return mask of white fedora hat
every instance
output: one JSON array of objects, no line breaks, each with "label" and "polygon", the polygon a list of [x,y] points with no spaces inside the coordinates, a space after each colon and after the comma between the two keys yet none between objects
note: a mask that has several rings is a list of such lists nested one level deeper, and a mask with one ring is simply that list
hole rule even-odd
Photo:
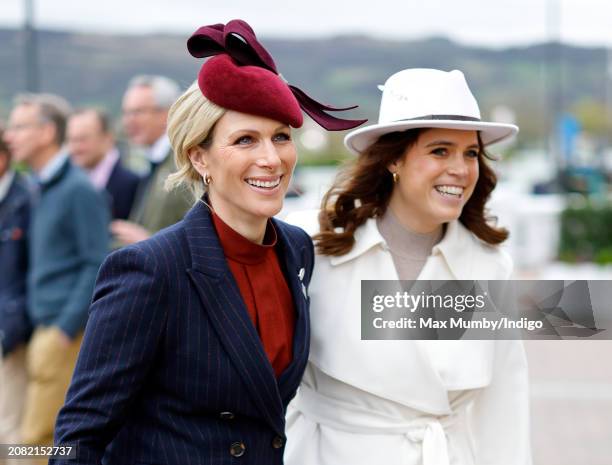
[{"label": "white fedora hat", "polygon": [[455,70],[448,72],[432,69],[406,69],[390,76],[384,85],[378,87],[383,91],[378,123],[351,131],[344,139],[345,146],[352,152],[357,154],[363,151],[385,134],[415,128],[442,128],[479,131],[484,145],[489,145],[500,141],[518,133],[518,127],[512,124],[488,122],[482,121],[477,101],[471,92],[461,71]]}]

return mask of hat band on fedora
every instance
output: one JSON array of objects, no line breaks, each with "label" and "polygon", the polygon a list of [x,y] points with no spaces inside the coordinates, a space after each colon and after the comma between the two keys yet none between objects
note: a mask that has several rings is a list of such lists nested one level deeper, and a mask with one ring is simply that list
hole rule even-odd
[{"label": "hat band on fedora", "polygon": [[466,121],[481,122],[480,118],[466,116],[458,115],[428,115],[426,116],[422,116],[414,118],[410,118],[398,120],[399,121],[427,120],[449,120]]}]

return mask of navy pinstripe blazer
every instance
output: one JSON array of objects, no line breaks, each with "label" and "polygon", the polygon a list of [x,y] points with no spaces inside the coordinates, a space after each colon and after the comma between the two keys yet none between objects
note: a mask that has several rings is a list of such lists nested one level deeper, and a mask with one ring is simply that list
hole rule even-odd
[{"label": "navy pinstripe blazer", "polygon": [[78,460],[66,462],[52,460],[50,464],[157,464],[161,465],[282,464],[286,407],[297,389],[307,361],[309,344],[309,325],[307,288],[313,268],[313,247],[310,238],[298,228],[274,219],[283,256],[280,261],[293,296],[296,312],[293,361],[277,380],[227,264],[207,207],[198,201],[182,221],[147,240],[119,250],[109,256],[100,270],[82,347],[65,405],[59,413],[56,428],[56,444],[75,444],[78,450]]}]

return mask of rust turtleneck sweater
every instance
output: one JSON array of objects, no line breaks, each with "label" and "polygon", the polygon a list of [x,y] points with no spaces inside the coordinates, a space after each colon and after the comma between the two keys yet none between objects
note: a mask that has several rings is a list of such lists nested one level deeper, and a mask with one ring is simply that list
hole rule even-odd
[{"label": "rust turtleneck sweater", "polygon": [[250,241],[242,236],[222,221],[220,217],[212,212],[213,222],[230,269],[238,285],[242,297],[250,317],[260,337],[263,347],[278,378],[292,360],[292,352],[295,315],[292,296],[284,276],[276,253],[277,239],[276,232],[271,221],[268,221],[264,240],[262,245]]}]

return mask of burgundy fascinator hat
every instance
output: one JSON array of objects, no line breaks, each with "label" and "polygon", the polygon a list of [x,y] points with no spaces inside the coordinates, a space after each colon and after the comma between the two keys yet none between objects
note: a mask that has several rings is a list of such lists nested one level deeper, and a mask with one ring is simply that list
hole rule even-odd
[{"label": "burgundy fascinator hat", "polygon": [[252,28],[244,21],[236,19],[225,24],[217,24],[200,27],[187,41],[187,47],[191,55],[197,58],[212,57],[203,64],[198,75],[198,85],[203,95],[212,102],[227,109],[266,117],[283,122],[298,129],[303,123],[301,109],[323,128],[333,131],[352,129],[368,121],[341,119],[330,115],[326,112],[351,110],[357,107],[336,108],[317,102],[295,86],[290,85],[281,77],[271,56],[258,41]]}]

